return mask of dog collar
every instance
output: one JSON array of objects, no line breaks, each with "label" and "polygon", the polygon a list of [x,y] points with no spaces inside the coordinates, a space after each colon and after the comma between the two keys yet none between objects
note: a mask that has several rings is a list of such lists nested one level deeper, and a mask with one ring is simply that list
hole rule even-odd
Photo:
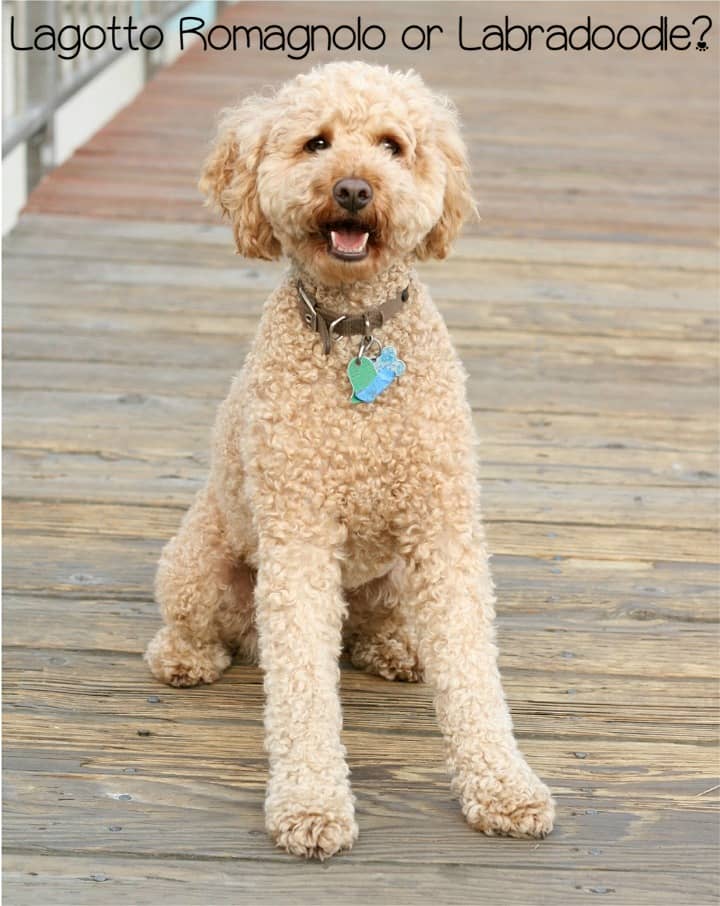
[{"label": "dog collar", "polygon": [[330,311],[321,307],[305,288],[300,280],[297,284],[298,298],[298,309],[302,322],[314,332],[319,333],[323,343],[323,348],[326,355],[331,352],[333,339],[342,336],[347,337],[357,335],[367,338],[371,338],[372,330],[381,328],[388,320],[401,311],[409,297],[409,285],[388,301],[359,315],[349,315]]}]

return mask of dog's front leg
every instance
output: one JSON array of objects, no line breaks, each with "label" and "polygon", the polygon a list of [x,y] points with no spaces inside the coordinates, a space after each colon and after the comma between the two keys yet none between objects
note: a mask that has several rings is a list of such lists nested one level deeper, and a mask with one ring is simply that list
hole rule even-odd
[{"label": "dog's front leg", "polygon": [[499,676],[493,624],[494,612],[492,588],[481,529],[462,531],[450,530],[416,544],[407,564],[407,606],[414,608],[419,635],[419,654],[426,678],[435,688],[438,720],[444,736],[454,792],[458,795],[466,819],[473,828],[489,835],[545,837],[553,828],[554,806],[549,789],[532,772],[517,747]]},{"label": "dog's front leg", "polygon": [[256,601],[261,666],[265,675],[266,708],[265,712],[266,744],[271,769],[266,800],[266,825],[276,843],[295,855],[323,859],[339,851],[350,848],[357,835],[353,801],[340,735],[342,719],[339,697],[339,660],[345,603],[342,594],[339,563],[331,546],[307,541],[308,527],[286,532],[290,538],[286,543],[261,539]]}]

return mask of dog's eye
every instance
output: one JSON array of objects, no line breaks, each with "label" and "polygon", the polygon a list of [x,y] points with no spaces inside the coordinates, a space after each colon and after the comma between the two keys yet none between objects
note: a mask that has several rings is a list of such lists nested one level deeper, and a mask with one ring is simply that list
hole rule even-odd
[{"label": "dog's eye", "polygon": [[330,147],[330,142],[321,136],[316,136],[305,143],[304,150],[310,153],[314,153],[318,151],[325,150]]},{"label": "dog's eye", "polygon": [[383,148],[389,151],[393,155],[399,155],[401,151],[400,145],[393,139],[389,137],[383,137],[379,143]]}]

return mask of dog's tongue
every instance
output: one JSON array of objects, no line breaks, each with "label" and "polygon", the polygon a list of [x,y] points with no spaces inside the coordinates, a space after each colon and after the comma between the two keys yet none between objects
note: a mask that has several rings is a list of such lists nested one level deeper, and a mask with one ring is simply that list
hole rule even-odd
[{"label": "dog's tongue", "polygon": [[331,239],[334,247],[339,251],[348,253],[361,252],[364,250],[368,237],[368,232],[360,230],[341,229],[331,231]]}]

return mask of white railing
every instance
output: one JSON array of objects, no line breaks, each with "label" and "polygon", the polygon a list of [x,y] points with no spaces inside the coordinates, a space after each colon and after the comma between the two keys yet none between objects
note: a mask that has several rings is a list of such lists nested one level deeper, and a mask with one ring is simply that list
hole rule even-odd
[{"label": "white railing", "polygon": [[[57,53],[37,50],[29,51],[10,50],[3,53],[3,156],[46,124],[58,107],[118,58],[118,51],[107,41],[106,46],[96,51],[81,46],[71,59],[61,59]],[[91,24],[109,24],[114,15],[118,22],[127,22],[130,15],[139,26],[164,20],[188,4],[145,0],[114,0],[110,2],[67,0],[56,2],[5,0],[3,4],[3,21],[6,49],[9,45],[11,23],[17,47],[31,47],[36,27],[48,24],[56,33],[64,25],[71,24],[83,30]]]},{"label": "white railing", "polygon": [[[28,194],[47,170],[60,163],[77,144],[103,125],[116,110],[99,103],[81,110],[79,128],[76,110],[73,131],[77,131],[77,138],[55,135],[55,126],[68,120],[63,114],[89,85],[97,83],[98,88],[113,77],[120,107],[129,101],[132,83],[136,92],[157,67],[167,61],[167,54],[146,49],[132,54],[133,75],[110,70],[128,51],[124,28],[131,15],[136,35],[146,26],[154,25],[162,29],[165,24],[186,11],[194,13],[199,7],[209,25],[222,4],[209,0],[83,0],[2,0],[3,45],[2,152],[4,167],[3,188],[11,187],[13,214],[3,202],[3,229],[10,228]],[[11,26],[16,47],[32,47],[39,25],[51,26],[55,35],[65,25],[78,26],[81,34],[92,24],[107,30],[114,17],[119,27],[115,39],[117,50],[109,39],[98,50],[80,46],[64,54],[72,59],[62,59],[53,51],[11,49]],[[159,29],[149,29],[145,48]],[[95,29],[93,41],[99,40],[102,31]]]}]

